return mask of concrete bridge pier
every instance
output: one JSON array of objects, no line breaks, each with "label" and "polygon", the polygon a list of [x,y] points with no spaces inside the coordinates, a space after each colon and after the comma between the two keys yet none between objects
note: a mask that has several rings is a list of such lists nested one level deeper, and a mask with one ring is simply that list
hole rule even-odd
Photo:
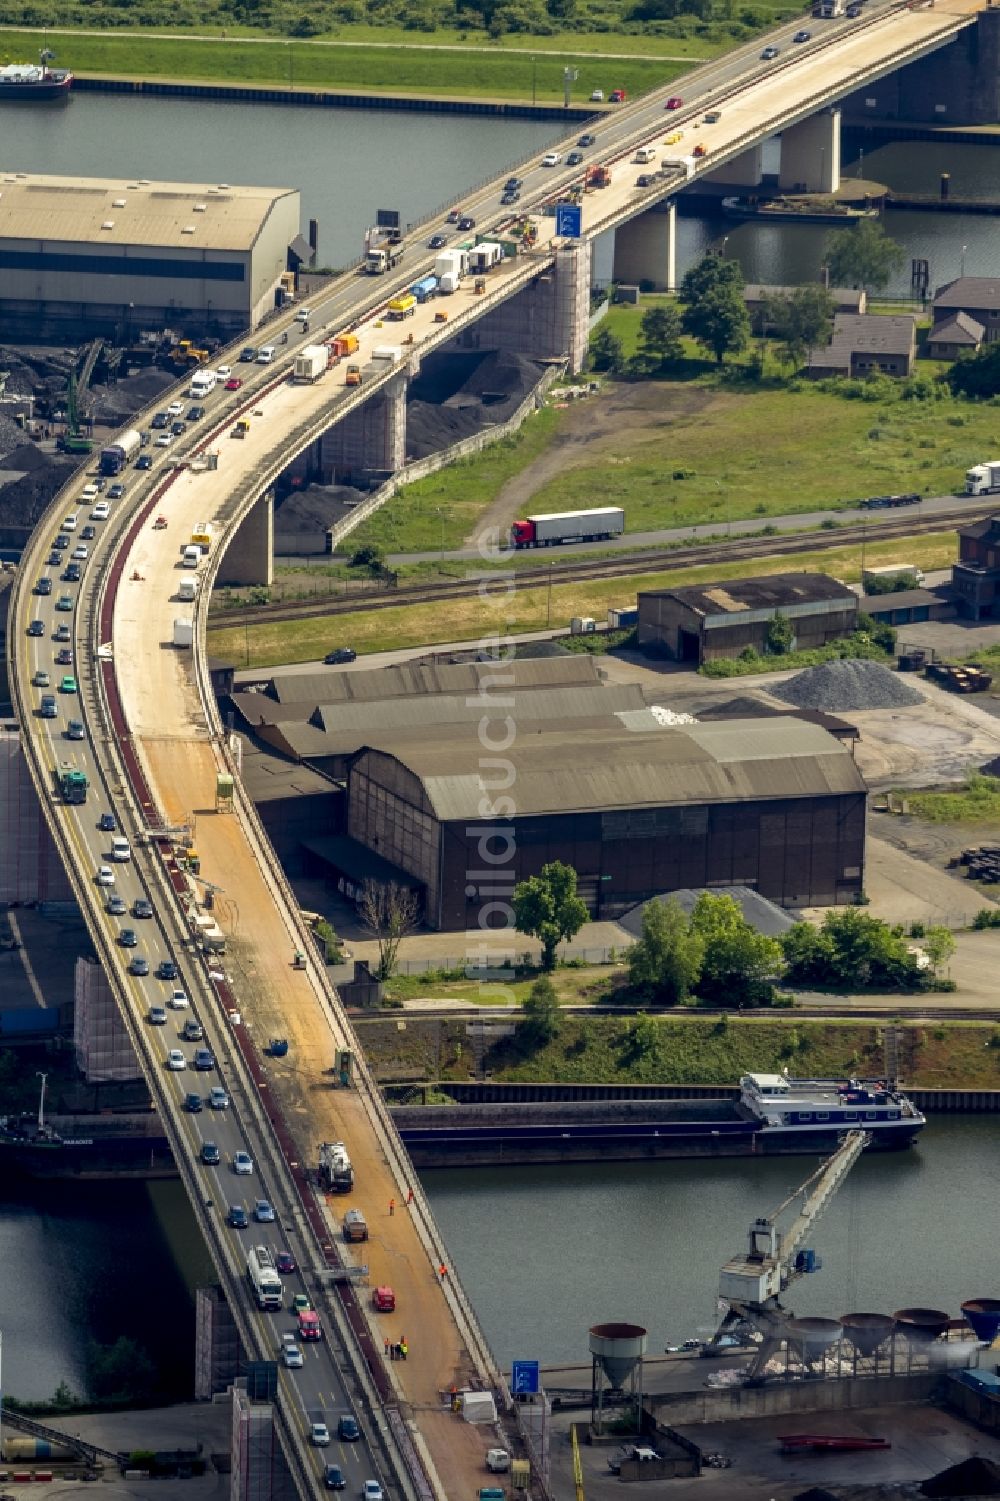
[{"label": "concrete bridge pier", "polygon": [[587,351],[590,288],[591,284],[591,247],[589,242],[574,242],[563,245],[557,252],[554,267],[544,269],[522,290],[461,331],[448,346],[451,350],[509,350],[531,359],[567,359],[570,370],[575,374],[583,369]]},{"label": "concrete bridge pier", "polygon": [[763,178],[763,143],[759,143],[728,161],[724,165],[705,175],[705,180],[745,190],[758,188]]},{"label": "concrete bridge pier", "polygon": [[615,228],[612,277],[614,281],[644,285],[656,291],[673,291],[676,287],[676,205],[673,199],[663,201],[640,215]]},{"label": "concrete bridge pier", "polygon": [[406,397],[409,378],[416,373],[415,361],[410,361],[406,370],[323,434],[320,444],[320,469],[325,483],[359,484],[387,477],[403,466],[406,456]]},{"label": "concrete bridge pier", "polygon": [[269,587],[273,582],[273,554],[274,538],[273,515],[274,490],[267,490],[252,508],[237,529],[223,557],[217,581],[218,585],[232,585]]},{"label": "concrete bridge pier", "polygon": [[779,185],[781,190],[832,193],[839,189],[841,178],[840,133],[841,113],[839,108],[824,110],[782,133]]}]

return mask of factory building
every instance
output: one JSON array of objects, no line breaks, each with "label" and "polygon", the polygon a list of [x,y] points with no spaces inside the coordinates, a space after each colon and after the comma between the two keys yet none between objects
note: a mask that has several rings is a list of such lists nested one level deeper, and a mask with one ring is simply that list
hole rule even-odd
[{"label": "factory building", "polygon": [[[863,888],[866,788],[849,750],[818,725],[785,717],[634,729],[619,721],[601,727],[532,725],[501,750],[486,751],[473,727],[451,726],[448,735],[407,737],[359,752],[348,773],[346,836],[337,841],[344,880],[391,876],[421,891],[427,925],[453,931],[489,925],[514,885],[553,860],[565,861],[578,871],[580,893],[594,918],[613,917],[654,895],[685,887],[747,885],[785,907],[850,903]],[[514,805],[497,804],[499,817],[490,816],[494,796]]]},{"label": "factory building", "polygon": [[0,172],[0,322],[8,337],[104,337],[126,345],[145,330],[171,329],[226,338],[256,326],[275,305],[277,288],[291,256],[308,251],[299,237],[300,195],[294,189],[67,177]]},{"label": "factory building", "polygon": [[811,649],[851,634],[857,627],[858,598],[845,584],[819,573],[789,573],[671,589],[647,591],[638,593],[638,642],[673,659],[699,665],[720,658],[733,658],[749,647],[761,654],[765,653],[769,627],[778,614],[792,625],[794,649]]}]

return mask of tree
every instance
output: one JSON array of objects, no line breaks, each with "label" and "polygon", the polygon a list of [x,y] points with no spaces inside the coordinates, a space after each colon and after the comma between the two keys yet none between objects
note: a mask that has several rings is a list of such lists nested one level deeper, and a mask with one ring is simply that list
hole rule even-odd
[{"label": "tree", "polygon": [[577,873],[572,867],[556,860],[545,865],[540,874],[518,884],[514,889],[512,901],[517,931],[538,938],[542,944],[542,967],[551,971],[555,965],[556,949],[561,940],[572,938],[589,918],[587,907],[577,895]]},{"label": "tree", "polygon": [[705,950],[698,992],[705,1001],[718,1005],[737,1006],[766,1004],[773,998],[774,980],[785,968],[782,947],[778,941],[760,933],[746,921],[736,900],[728,895],[703,893],[696,902],[691,915],[691,929],[703,939]]},{"label": "tree", "polygon": [[98,1399],[126,1403],[141,1401],[152,1394],[156,1381],[156,1366],[146,1350],[133,1339],[121,1335],[114,1345],[105,1346],[92,1342],[88,1349],[88,1384],[91,1396]]},{"label": "tree", "polygon": [[788,295],[771,297],[766,300],[763,315],[763,325],[781,344],[783,358],[787,364],[799,366],[811,347],[827,344],[833,327],[834,301],[826,288],[817,284],[798,288]]},{"label": "tree", "polygon": [[806,923],[795,924],[784,936],[781,943],[787,967],[786,979],[801,986],[816,985],[847,989],[916,989],[921,985],[921,973],[916,957],[911,953],[903,930],[856,908],[841,908],[827,913],[818,931]]},{"label": "tree", "polygon": [[648,902],[643,912],[641,937],[628,953],[630,985],[661,1005],[674,1005],[685,1000],[697,987],[704,956],[704,944],[700,935],[691,931],[690,920],[674,897],[667,901],[655,900]]},{"label": "tree", "polygon": [[939,924],[927,929],[922,942],[924,951],[930,961],[935,978],[941,966],[950,960],[956,950],[956,941],[950,930]]},{"label": "tree", "polygon": [[745,283],[739,263],[714,253],[705,256],[685,273],[677,298],[683,307],[682,328],[712,353],[720,364],[726,353],[740,351],[748,344],[750,335],[750,321],[743,297]]},{"label": "tree", "polygon": [[877,220],[863,219],[853,226],[828,235],[825,247],[825,256],[831,282],[835,286],[861,287],[867,291],[880,290],[886,286],[892,273],[903,262],[903,253],[898,244],[889,237]]},{"label": "tree", "polygon": [[787,654],[793,647],[795,638],[792,624],[788,617],[777,610],[766,627],[764,645],[766,654],[778,656]]},{"label": "tree", "polygon": [[605,371],[611,374],[620,372],[624,364],[624,352],[621,340],[608,329],[602,327],[593,337],[590,344],[590,364],[595,371]]},{"label": "tree", "polygon": [[952,365],[945,378],[954,394],[972,398],[990,398],[1000,393],[1000,341],[988,344],[977,354],[963,356]]},{"label": "tree", "polygon": [[357,903],[359,916],[363,924],[376,938],[379,954],[377,978],[384,981],[390,978],[395,971],[400,941],[417,926],[420,904],[418,893],[395,882],[382,883],[366,878]]},{"label": "tree", "polygon": [[643,353],[653,365],[661,367],[678,361],[683,353],[681,339],[682,330],[680,315],[675,304],[649,307],[643,314],[640,329],[640,343]]},{"label": "tree", "polygon": [[561,1016],[556,990],[548,976],[542,975],[535,981],[522,1007],[522,1017],[518,1027],[518,1034],[530,1049],[545,1046],[555,1038],[560,1028]]}]

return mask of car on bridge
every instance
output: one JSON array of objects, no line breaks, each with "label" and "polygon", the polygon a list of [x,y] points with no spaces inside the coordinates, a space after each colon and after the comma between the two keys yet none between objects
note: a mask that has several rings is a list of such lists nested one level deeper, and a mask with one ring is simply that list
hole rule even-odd
[{"label": "car on bridge", "polygon": [[76,694],[78,690],[76,676],[66,675],[61,678],[60,685],[60,692],[67,694]]},{"label": "car on bridge", "polygon": [[122,947],[131,948],[136,948],[138,944],[138,937],[134,929],[128,928],[123,928],[119,935],[118,942]]},{"label": "car on bridge", "polygon": [[32,685],[36,687],[48,688],[50,685],[50,676],[48,672],[38,670],[33,676],[32,681]]},{"label": "car on bridge", "polygon": [[578,138],[577,145],[580,147],[592,147],[596,142],[596,137],[593,133],[585,132]]},{"label": "car on bridge", "polygon": [[29,624],[27,631],[28,637],[40,637],[44,635],[45,631],[44,621],[39,620],[32,620]]},{"label": "car on bridge", "polygon": [[63,646],[57,653],[55,659],[56,665],[63,666],[72,666],[74,661],[72,649]]},{"label": "car on bridge", "polygon": [[39,713],[41,718],[58,718],[58,709],[56,700],[53,694],[43,694],[40,701]]},{"label": "car on bridge", "polygon": [[209,1071],[214,1070],[216,1066],[214,1056],[210,1050],[206,1048],[201,1048],[196,1050],[193,1061],[193,1065],[196,1070],[203,1071]]},{"label": "car on bridge", "polygon": [[439,233],[433,234],[428,242],[427,249],[436,250],[443,248],[447,243],[447,236]]},{"label": "car on bridge", "polygon": [[67,564],[61,576],[63,582],[79,582],[81,579],[81,569],[80,564],[72,562]]},{"label": "car on bridge", "polygon": [[264,1199],[257,1199],[254,1205],[253,1216],[256,1221],[262,1223],[274,1223],[276,1218],[274,1208],[268,1200]]},{"label": "car on bridge", "polygon": [[80,534],[83,541],[91,541],[95,539],[96,535],[96,530],[94,526],[88,524],[83,527]]},{"label": "car on bridge", "polygon": [[568,153],[566,160],[567,166],[576,166],[581,164],[584,160],[584,156],[582,151],[575,149]]},{"label": "car on bridge", "polygon": [[111,886],[115,884],[115,875],[113,869],[107,865],[99,865],[95,878],[97,884],[104,886]]},{"label": "car on bridge", "polygon": [[240,1205],[234,1205],[229,1208],[227,1215],[227,1222],[230,1227],[241,1230],[247,1229],[249,1225],[249,1219],[246,1209]]},{"label": "car on bridge", "polygon": [[142,471],[152,469],[154,460],[151,455],[143,454],[136,460],[135,469]]},{"label": "car on bridge", "polygon": [[215,1086],[210,1090],[209,1103],[210,1108],[216,1110],[226,1110],[229,1106],[229,1098],[225,1089],[220,1086]]},{"label": "car on bridge", "polygon": [[780,53],[780,49],[772,45],[767,45],[760,54],[761,60],[770,61],[778,57]]},{"label": "car on bridge", "polygon": [[54,549],[49,555],[47,561],[47,566],[54,567],[60,566],[62,562],[62,555],[60,551]]},{"label": "car on bridge", "polygon": [[82,721],[75,719],[70,719],[67,724],[65,734],[67,739],[74,741],[83,741],[85,738],[85,729]]},{"label": "car on bridge", "polygon": [[170,418],[166,412],[160,412],[155,414],[150,424],[151,429],[160,430],[168,428]]},{"label": "car on bridge", "polygon": [[803,43],[809,41],[811,38],[811,32],[805,29],[801,29],[795,33],[792,39],[794,43]]},{"label": "car on bridge", "polygon": [[292,1369],[301,1368],[304,1364],[304,1358],[300,1349],[292,1340],[291,1336],[287,1336],[286,1341],[282,1346],[281,1353],[282,1361],[285,1366]]},{"label": "car on bridge", "polygon": [[354,1442],[360,1439],[360,1430],[356,1418],[351,1414],[342,1414],[338,1422],[338,1438],[342,1441]]},{"label": "car on bridge", "polygon": [[667,110],[675,110],[683,107],[683,98],[679,96],[670,96],[666,101],[664,107]]},{"label": "car on bridge", "polygon": [[184,991],[180,989],[174,989],[168,999],[167,1004],[174,1009],[184,1009],[188,1007],[189,1003],[188,997]]},{"label": "car on bridge", "polygon": [[100,521],[108,519],[110,514],[110,501],[124,498],[126,491],[125,485],[117,481],[108,488],[108,500],[99,502],[91,512],[91,520]]},{"label": "car on bridge", "polygon": [[155,446],[162,447],[167,447],[171,445],[174,440],[174,435],[169,432],[161,432],[155,441]]},{"label": "car on bridge", "polygon": [[191,1017],[185,1023],[181,1033],[183,1040],[189,1042],[202,1041],[204,1037],[204,1033],[201,1024]]},{"label": "car on bridge", "polygon": [[203,1101],[201,1095],[196,1093],[189,1093],[185,1096],[184,1109],[190,1113],[200,1113],[203,1108]]},{"label": "car on bridge", "polygon": [[295,1260],[291,1253],[285,1250],[276,1252],[274,1258],[276,1270],[281,1274],[286,1275],[294,1273],[297,1269]]},{"label": "car on bridge", "polygon": [[221,1160],[220,1149],[216,1143],[209,1141],[205,1141],[202,1145],[200,1156],[201,1160],[204,1165],[215,1166],[219,1165]]},{"label": "car on bridge", "polygon": [[179,400],[175,400],[168,405],[167,411],[166,415],[170,418],[179,416],[183,409],[183,402]]},{"label": "car on bridge", "polygon": [[243,1150],[239,1150],[234,1153],[232,1160],[232,1167],[235,1174],[245,1176],[253,1175],[254,1168],[252,1159],[249,1153]]},{"label": "car on bridge", "polygon": [[157,978],[168,981],[172,981],[176,980],[178,976],[177,965],[173,960],[165,959],[160,962],[157,971]]},{"label": "car on bridge", "polygon": [[181,1049],[174,1048],[169,1051],[166,1065],[169,1070],[176,1071],[182,1071],[186,1069],[187,1065],[187,1060]]},{"label": "car on bridge", "polygon": [[196,422],[201,420],[205,414],[205,407],[198,405],[194,405],[188,411],[186,417],[186,422]]},{"label": "car on bridge", "polygon": [[462,231],[468,231],[476,228],[476,221],[472,216],[464,215],[458,221],[458,228]]},{"label": "car on bridge", "polygon": [[61,643],[69,642],[71,638],[71,632],[68,624],[64,622],[58,625],[54,633],[54,640]]},{"label": "car on bridge", "polygon": [[105,812],[100,815],[98,825],[98,829],[102,832],[115,832],[117,826],[114,813],[109,812]]},{"label": "car on bridge", "polygon": [[335,1464],[330,1464],[325,1467],[324,1474],[324,1484],[326,1488],[333,1490],[341,1490],[346,1488],[346,1479],[340,1466]]},{"label": "car on bridge", "polygon": [[71,612],[74,607],[74,601],[72,596],[64,593],[58,597],[55,605],[55,609],[60,612]]},{"label": "car on bridge", "polygon": [[154,916],[152,903],[147,898],[136,898],[133,904],[132,912],[133,917],[137,919],[150,919]]},{"label": "car on bridge", "polygon": [[127,908],[123,898],[116,893],[110,896],[106,905],[106,911],[113,916],[125,916]]},{"label": "car on bridge", "polygon": [[561,153],[554,151],[550,151],[543,156],[541,160],[541,166],[546,167],[554,167],[560,164],[562,160]]},{"label": "car on bridge", "polygon": [[327,1446],[330,1442],[330,1435],[328,1427],[325,1422],[312,1422],[310,1429],[310,1439],[313,1444],[319,1446]]},{"label": "car on bridge", "polygon": [[365,1480],[362,1490],[362,1501],[384,1501],[383,1492],[380,1483],[372,1479]]},{"label": "car on bridge", "polygon": [[133,976],[140,977],[145,977],[149,975],[149,965],[148,960],[141,956],[136,956],[131,962],[129,966],[129,971]]},{"label": "car on bridge", "polygon": [[148,1020],[151,1025],[161,1026],[166,1024],[167,1018],[165,1007],[153,1005],[148,1010]]},{"label": "car on bridge", "polygon": [[228,391],[236,391],[241,389],[243,382],[241,378],[233,376],[226,380],[224,389]]}]

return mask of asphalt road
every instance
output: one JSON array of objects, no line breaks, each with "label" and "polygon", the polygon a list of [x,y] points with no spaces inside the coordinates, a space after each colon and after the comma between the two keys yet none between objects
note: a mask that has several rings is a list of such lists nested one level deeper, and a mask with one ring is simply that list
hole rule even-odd
[{"label": "asphalt road", "polygon": [[[251,1246],[266,1245],[273,1251],[290,1249],[299,1261],[298,1211],[257,1160],[251,1108],[231,1063],[232,1044],[212,1007],[199,1008],[196,972],[189,952],[171,942],[156,910],[157,891],[144,881],[143,852],[128,822],[119,828],[130,840],[134,858],[112,861],[112,833],[99,830],[100,815],[113,809],[89,740],[68,739],[68,723],[74,717],[89,723],[88,704],[92,694],[93,666],[86,656],[86,628],[76,611],[81,585],[62,581],[62,567],[48,566],[42,576],[52,580],[52,594],[32,596],[32,619],[42,622],[42,636],[22,635],[38,726],[46,741],[53,769],[66,764],[87,774],[91,786],[86,803],[61,808],[83,870],[90,869],[96,884],[99,866],[107,866],[113,882],[103,887],[105,918],[123,969],[138,955],[149,963],[148,977],[129,976],[127,983],[136,1016],[148,1028],[152,1045],[165,1071],[187,1153],[196,1160],[206,1140],[219,1146],[221,1165],[201,1167],[206,1212],[224,1217],[230,1205],[244,1206],[251,1223],[245,1231],[230,1229],[241,1266]],[[304,1363],[300,1370],[280,1368],[280,1380],[293,1388],[306,1430],[311,1422],[325,1420],[333,1431],[331,1446],[314,1451],[318,1472],[324,1463],[339,1463],[355,1496],[367,1478],[383,1478],[367,1442],[339,1442],[335,1430],[337,1417],[354,1411],[339,1370],[349,1362],[321,1313],[325,1337],[316,1342],[299,1341]],[[284,1309],[279,1312],[253,1311],[265,1345],[278,1358],[283,1334],[297,1330],[290,1303],[295,1294],[314,1296],[301,1269],[284,1278]],[[62,558],[67,559],[77,545],[87,546],[90,555],[79,562],[83,571],[100,567],[104,522],[95,522],[96,540],[80,545],[78,527]],[[231,1097],[230,1108],[208,1109],[209,1089],[220,1083]],[[275,1210],[275,1223],[257,1223],[252,1212],[257,1198],[266,1199]],[[235,1152],[250,1152],[254,1169],[249,1176],[237,1175],[232,1165]],[[170,958],[179,966],[180,977],[170,983],[156,977],[157,966]],[[212,1068],[195,1071],[192,1056],[203,1045],[213,1052]],[[189,1019],[203,1025],[205,1041],[185,1041],[182,1032]],[[50,691],[56,698],[56,718],[41,718],[40,697]],[[154,904],[153,918],[134,918],[131,908],[143,896]],[[107,912],[106,903],[113,894],[122,898],[130,911],[119,917]],[[167,1069],[167,1054],[180,1048],[186,1064],[182,1070]],[[190,1000],[180,1008],[170,1008],[167,1000],[178,987]],[[166,1007],[166,1025],[149,1022],[150,1006]],[[56,655],[65,646],[74,653],[74,665],[56,663]],[[122,947],[120,935],[128,928],[136,933],[136,947]],[[63,678],[78,673],[77,691],[60,691]],[[203,1108],[196,1113],[183,1107],[188,1094],[196,1095]],[[36,680],[39,673],[48,673],[51,687]],[[90,507],[81,509],[80,528],[85,523]],[[56,638],[60,625],[69,642]],[[56,608],[61,599],[69,601],[69,608]],[[29,622],[19,622],[23,634]]]}]

